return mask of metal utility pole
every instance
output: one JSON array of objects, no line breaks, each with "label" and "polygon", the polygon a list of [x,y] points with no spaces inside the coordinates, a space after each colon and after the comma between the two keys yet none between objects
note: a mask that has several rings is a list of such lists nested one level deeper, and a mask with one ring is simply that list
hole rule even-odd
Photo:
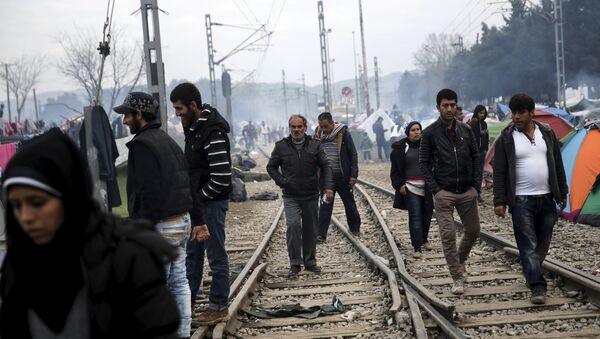
[{"label": "metal utility pole", "polygon": [[364,78],[363,80],[363,84],[365,91],[365,105],[367,113],[367,117],[371,115],[371,109],[369,93],[368,82],[368,73],[367,60],[364,33],[363,15],[362,10],[362,2],[363,1],[359,0],[359,15],[360,19],[361,41],[362,48],[363,66],[363,74]]},{"label": "metal utility pole", "polygon": [[379,74],[378,61],[377,57],[374,57],[374,70],[376,98],[376,108],[379,109],[380,107],[380,100],[379,81]]},{"label": "metal utility pole", "polygon": [[39,121],[38,102],[37,99],[36,92],[35,88],[33,88],[34,105],[35,111],[36,121]]},{"label": "metal utility pole", "polygon": [[329,90],[331,97],[331,104],[332,108],[335,103],[335,85],[333,69],[333,62],[335,62],[335,58],[332,58],[330,53],[330,49],[329,34],[333,32],[330,28],[326,30],[326,44],[328,60],[327,66],[328,64],[329,84]]},{"label": "metal utility pole", "polygon": [[209,74],[211,97],[211,103],[215,108],[217,105],[216,82],[215,72],[214,51],[212,33],[212,24],[210,14],[205,14],[205,21],[207,40],[208,53],[209,67]]},{"label": "metal utility pole", "polygon": [[321,60],[323,83],[323,95],[325,106],[325,111],[331,111],[331,103],[330,80],[329,77],[329,66],[328,68],[329,57],[327,49],[327,40],[326,36],[327,32],[325,28],[323,6],[323,2],[320,0],[318,3],[319,37],[320,35]]},{"label": "metal utility pole", "polygon": [[353,44],[354,62],[355,82],[355,88],[354,92],[356,97],[355,98],[356,113],[360,112],[360,104],[359,100],[360,94],[358,76],[358,69],[356,55],[357,55],[356,50],[355,37],[355,33],[353,30],[352,34],[353,38]]},{"label": "metal utility pole", "polygon": [[7,63],[4,64],[5,68],[6,87],[7,97],[7,107],[8,111],[9,123],[12,123],[12,117],[10,100],[10,96],[9,77],[8,68],[9,64]]},{"label": "metal utility pole", "polygon": [[288,112],[287,95],[285,79],[285,72],[282,68],[282,80],[283,92],[283,96],[285,111],[285,115],[287,119],[288,116]]},{"label": "metal utility pole", "polygon": [[555,40],[556,62],[557,84],[557,99],[559,103],[562,101],[563,108],[566,109],[566,81],[564,59],[564,51],[563,28],[563,21],[562,0],[554,0],[554,10],[555,32]]},{"label": "metal utility pole", "polygon": [[227,70],[223,67],[222,77],[221,75],[222,93],[223,97],[225,97],[226,101],[226,116],[230,126],[230,135],[234,137],[234,127],[232,115],[231,95],[232,93],[231,82],[231,78]]},{"label": "metal utility pole", "polygon": [[164,64],[162,58],[162,53],[160,35],[159,16],[158,18],[159,10],[157,0],[140,0],[141,4],[141,12],[143,28],[144,44],[144,54],[145,58],[148,90],[159,103],[159,108],[161,127],[164,131],[168,133],[167,116],[167,108],[165,83]]},{"label": "metal utility pole", "polygon": [[304,115],[306,116],[308,112],[308,100],[305,83],[305,76],[303,72],[302,76],[301,81],[302,79],[302,89],[304,105]]}]

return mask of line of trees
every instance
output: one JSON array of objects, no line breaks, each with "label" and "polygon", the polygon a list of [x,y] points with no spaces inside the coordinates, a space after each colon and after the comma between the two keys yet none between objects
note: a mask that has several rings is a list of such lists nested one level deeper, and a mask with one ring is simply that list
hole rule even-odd
[{"label": "line of trees", "polygon": [[[556,102],[556,66],[553,0],[542,0],[536,7],[526,0],[510,0],[511,10],[504,18],[504,24],[500,27],[490,27],[483,22],[479,39],[469,48],[461,51],[455,43],[459,37],[446,34],[431,34],[414,56],[417,70],[405,72],[399,83],[399,99],[405,109],[417,108],[422,103],[430,105],[437,89],[444,87],[449,87],[458,90],[462,101],[467,103],[484,102],[490,99],[500,97],[506,98],[517,92],[525,92],[542,102]],[[588,85],[592,97],[600,97],[600,13],[600,0],[563,0],[563,22],[566,78],[567,86],[575,88],[581,85]]]}]

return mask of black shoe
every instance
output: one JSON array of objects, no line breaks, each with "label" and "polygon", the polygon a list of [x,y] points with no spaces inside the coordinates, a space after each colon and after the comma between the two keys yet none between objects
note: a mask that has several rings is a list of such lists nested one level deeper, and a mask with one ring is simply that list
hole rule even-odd
[{"label": "black shoe", "polygon": [[312,265],[314,266],[306,267],[305,266],[305,270],[315,273],[321,273],[321,267],[317,265]]},{"label": "black shoe", "polygon": [[352,231],[351,229],[350,233],[356,237],[360,237],[360,231]]},{"label": "black shoe", "polygon": [[317,243],[324,243],[326,240],[327,239],[321,236],[317,236],[316,241],[317,239]]},{"label": "black shoe", "polygon": [[301,270],[301,266],[297,265],[294,265],[290,267],[288,274],[288,278],[291,278],[296,277]]},{"label": "black shoe", "polygon": [[532,304],[545,304],[546,302],[546,291],[542,289],[538,289],[533,291],[531,296],[530,300]]}]

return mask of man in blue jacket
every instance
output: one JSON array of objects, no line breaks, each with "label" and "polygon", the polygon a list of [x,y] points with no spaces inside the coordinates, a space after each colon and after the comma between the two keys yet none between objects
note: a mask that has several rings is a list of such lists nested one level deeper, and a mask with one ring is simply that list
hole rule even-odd
[{"label": "man in blue jacket", "polygon": [[[327,156],[333,173],[334,185],[334,195],[336,191],[342,200],[344,205],[348,225],[350,232],[357,236],[360,234],[360,227],[361,221],[353,194],[353,187],[357,181],[358,173],[358,162],[356,149],[351,136],[346,125],[340,123],[334,122],[331,113],[327,112],[323,112],[318,117],[319,126],[315,130],[314,138],[320,141],[321,145]],[[318,242],[325,242],[333,208],[333,200],[326,203],[321,203],[319,211],[319,229],[317,239]],[[320,188],[323,195],[324,192],[324,180],[320,180]]]}]

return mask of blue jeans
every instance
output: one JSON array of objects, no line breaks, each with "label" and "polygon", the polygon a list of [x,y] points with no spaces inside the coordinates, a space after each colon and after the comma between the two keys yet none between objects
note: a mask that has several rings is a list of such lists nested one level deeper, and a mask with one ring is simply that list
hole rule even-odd
[{"label": "blue jeans", "polygon": [[542,263],[549,250],[554,225],[557,219],[557,213],[555,204],[550,197],[542,197],[516,196],[515,206],[511,210],[515,238],[518,247],[523,269],[529,288],[532,290],[546,289],[546,282],[542,274]]},{"label": "blue jeans", "polygon": [[203,217],[208,227],[210,238],[202,243],[195,240],[189,240],[187,248],[187,256],[186,260],[187,274],[191,291],[191,301],[195,300],[202,281],[204,260],[204,255],[205,251],[208,258],[209,265],[212,272],[212,281],[209,298],[209,308],[215,310],[221,310],[227,308],[229,297],[230,284],[229,283],[229,267],[228,256],[225,247],[225,220],[229,202],[228,200],[205,201],[201,208]]},{"label": "blue jeans", "polygon": [[[177,256],[175,260],[165,266],[167,281],[167,285],[174,297],[180,314],[180,325],[178,331],[179,337],[189,337],[191,330],[191,306],[190,291],[188,281],[186,274],[186,267],[185,263],[186,257],[186,246],[191,224],[189,214],[186,213],[184,216],[176,220],[164,222],[159,222],[156,227],[166,240],[171,244],[177,247]],[[173,234],[172,230],[179,231]]]},{"label": "blue jeans", "polygon": [[425,196],[420,196],[411,192],[407,188],[406,192],[405,201],[409,217],[409,229],[412,247],[416,250],[420,250],[423,244],[428,241],[428,235],[430,227],[433,209],[432,202],[428,202]]}]

